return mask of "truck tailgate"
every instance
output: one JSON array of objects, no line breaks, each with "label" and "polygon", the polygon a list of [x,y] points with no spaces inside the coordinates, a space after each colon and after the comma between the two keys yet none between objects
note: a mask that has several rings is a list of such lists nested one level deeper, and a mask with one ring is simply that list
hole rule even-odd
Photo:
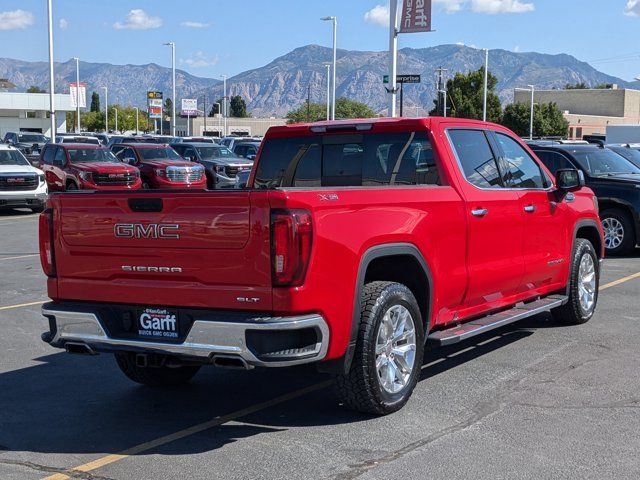
[{"label": "truck tailgate", "polygon": [[269,241],[269,206],[267,193],[240,191],[199,192],[163,192],[120,192],[53,195],[50,201],[54,210],[55,254],[57,274],[57,297],[67,300],[166,306],[189,305],[193,307],[266,311],[271,309],[271,275]]}]

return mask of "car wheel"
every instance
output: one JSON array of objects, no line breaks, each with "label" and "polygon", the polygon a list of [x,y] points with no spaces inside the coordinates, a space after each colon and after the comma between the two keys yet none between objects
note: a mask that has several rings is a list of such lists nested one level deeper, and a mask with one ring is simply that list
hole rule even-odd
[{"label": "car wheel", "polygon": [[136,353],[125,352],[123,353],[115,353],[115,358],[118,366],[127,377],[134,382],[149,386],[162,386],[167,387],[180,385],[185,383],[192,379],[199,370],[201,366],[180,366],[172,367],[164,365],[162,366],[141,366],[136,363]]},{"label": "car wheel", "polygon": [[143,181],[142,184],[142,189],[151,189],[151,188],[150,184],[147,181]]},{"label": "car wheel", "polygon": [[618,255],[630,253],[636,247],[636,240],[632,222],[628,215],[623,211],[619,209],[609,209],[604,211],[600,215],[604,232],[606,253],[612,255]]},{"label": "car wheel", "polygon": [[599,261],[593,246],[587,239],[577,239],[574,248],[570,270],[569,298],[566,304],[551,311],[554,318],[562,323],[575,325],[585,323],[591,319],[595,311],[598,299],[599,279],[600,274]]},{"label": "car wheel", "polygon": [[67,191],[71,191],[78,190],[78,188],[76,184],[72,182],[71,182],[66,185],[66,189]]},{"label": "car wheel", "polygon": [[344,405],[353,410],[380,415],[392,413],[403,407],[411,396],[420,375],[424,348],[424,333],[422,317],[413,293],[404,285],[397,283],[376,281],[365,285],[361,300],[361,316],[355,353],[350,371],[346,374],[337,376],[336,381],[339,398]]}]

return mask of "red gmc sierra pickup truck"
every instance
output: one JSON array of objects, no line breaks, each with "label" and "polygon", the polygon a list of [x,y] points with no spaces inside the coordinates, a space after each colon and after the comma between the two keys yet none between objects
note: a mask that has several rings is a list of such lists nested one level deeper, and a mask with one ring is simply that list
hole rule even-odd
[{"label": "red gmc sierra pickup truck", "polygon": [[425,347],[451,344],[548,310],[558,321],[578,325],[592,318],[598,298],[599,268],[604,249],[596,199],[577,170],[548,171],[522,141],[500,125],[452,118],[358,120],[277,127],[268,131],[245,189],[214,191],[71,192],[52,195],[40,220],[40,251],[51,301],[42,307],[50,325],[42,340],[76,354],[114,353],[118,365],[131,380],[148,385],[175,385],[189,380],[202,365],[250,368],[255,366],[278,367],[309,363],[334,374],[341,401],[350,408],[379,415],[396,411],[406,403],[418,381]]}]

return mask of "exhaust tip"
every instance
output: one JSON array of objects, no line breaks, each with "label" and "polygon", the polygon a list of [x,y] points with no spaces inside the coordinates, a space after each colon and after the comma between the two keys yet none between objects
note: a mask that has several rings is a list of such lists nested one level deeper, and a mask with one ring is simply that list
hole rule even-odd
[{"label": "exhaust tip", "polygon": [[253,367],[248,364],[242,357],[230,355],[214,355],[212,359],[213,365],[219,367],[244,370],[249,370]]},{"label": "exhaust tip", "polygon": [[81,343],[67,342],[64,347],[67,353],[73,354],[86,355],[96,355],[97,353],[92,350],[87,344]]}]

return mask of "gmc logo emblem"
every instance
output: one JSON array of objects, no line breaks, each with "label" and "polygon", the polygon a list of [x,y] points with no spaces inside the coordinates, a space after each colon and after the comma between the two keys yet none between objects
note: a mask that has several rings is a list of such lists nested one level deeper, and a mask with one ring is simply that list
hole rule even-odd
[{"label": "gmc logo emblem", "polygon": [[9,178],[7,179],[7,183],[23,183],[25,182],[25,178],[20,177],[17,177],[13,178]]},{"label": "gmc logo emblem", "polygon": [[179,225],[175,224],[115,224],[114,229],[114,234],[116,238],[131,238],[140,239],[144,238],[149,239],[180,239],[179,230]]}]

